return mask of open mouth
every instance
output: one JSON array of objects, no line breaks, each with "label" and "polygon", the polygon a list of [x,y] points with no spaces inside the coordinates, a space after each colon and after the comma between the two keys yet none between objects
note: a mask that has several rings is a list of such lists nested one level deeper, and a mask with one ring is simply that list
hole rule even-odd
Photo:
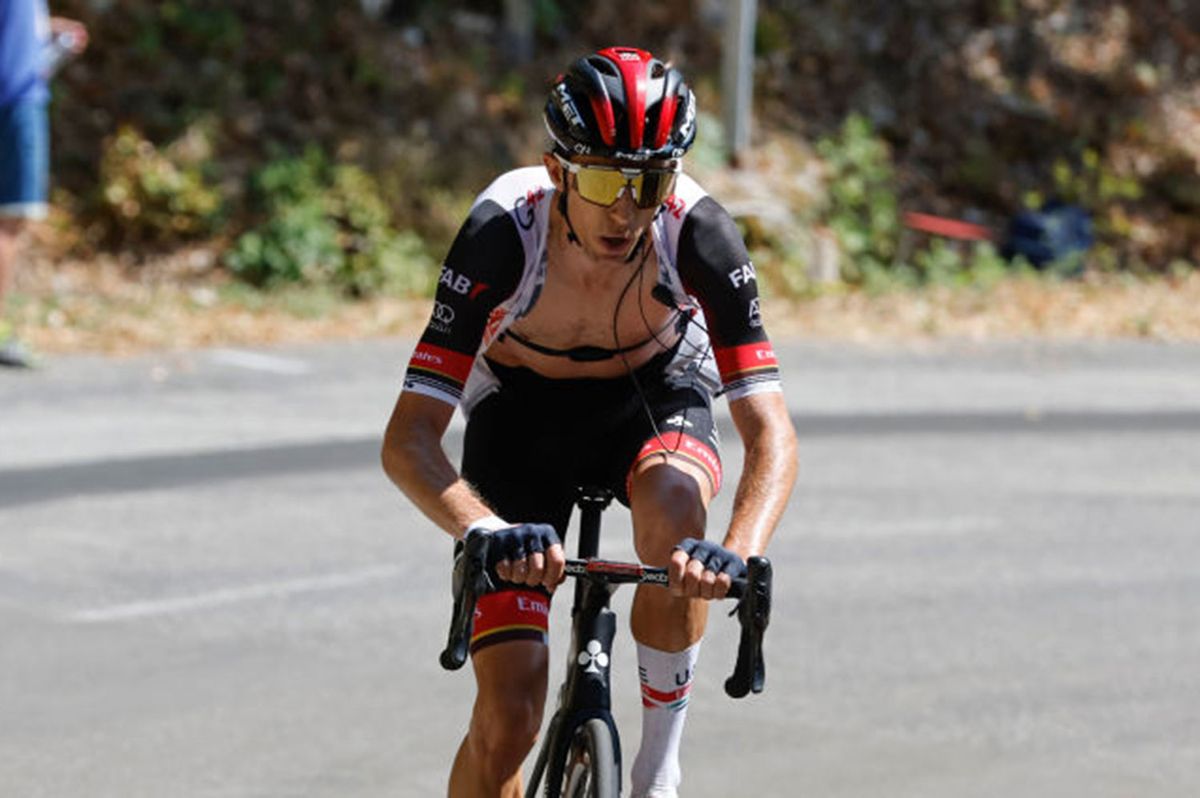
[{"label": "open mouth", "polygon": [[628,247],[630,242],[630,236],[601,236],[601,241],[607,249],[615,251],[624,249]]}]

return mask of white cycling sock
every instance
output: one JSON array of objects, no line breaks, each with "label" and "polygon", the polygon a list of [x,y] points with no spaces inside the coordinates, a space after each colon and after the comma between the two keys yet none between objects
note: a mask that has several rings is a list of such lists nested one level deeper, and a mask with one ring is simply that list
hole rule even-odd
[{"label": "white cycling sock", "polygon": [[638,643],[637,648],[643,705],[643,721],[641,742],[631,770],[631,798],[677,798],[677,788],[681,780],[679,749],[694,672],[700,646],[699,642],[681,652],[663,652]]}]

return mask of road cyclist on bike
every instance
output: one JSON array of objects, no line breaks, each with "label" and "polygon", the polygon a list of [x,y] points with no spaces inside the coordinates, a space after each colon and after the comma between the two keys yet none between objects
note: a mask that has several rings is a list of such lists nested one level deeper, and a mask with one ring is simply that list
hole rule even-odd
[{"label": "road cyclist on bike", "polygon": [[[520,796],[520,769],[540,730],[548,678],[547,632],[550,595],[563,578],[565,533],[578,485],[604,485],[631,509],[636,555],[646,564],[669,567],[670,590],[638,587],[631,612],[643,697],[643,733],[630,776],[632,796],[666,798],[678,795],[680,741],[709,600],[723,598],[749,556],[763,554],[786,505],[796,476],[796,440],[781,390],[778,365],[763,324],[754,269],[735,223],[720,205],[680,169],[696,134],[695,98],[679,71],[639,48],[611,47],[577,60],[554,82],[543,116],[552,142],[540,165],[503,173],[479,196],[444,261],[431,318],[411,358],[385,437],[382,459],[389,477],[430,519],[457,540],[482,533],[509,556],[495,567],[503,588],[479,599],[470,646],[477,689],[472,717],[449,776],[449,796]],[[720,543],[705,540],[707,508],[724,480],[711,402],[723,394],[745,450],[730,521]],[[451,464],[441,441],[457,406],[467,419],[460,472]]]}]

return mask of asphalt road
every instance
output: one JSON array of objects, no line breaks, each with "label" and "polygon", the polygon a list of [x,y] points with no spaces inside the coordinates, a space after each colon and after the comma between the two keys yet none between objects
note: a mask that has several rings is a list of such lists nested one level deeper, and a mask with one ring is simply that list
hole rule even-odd
[{"label": "asphalt road", "polygon": [[[1145,344],[947,344],[915,349],[794,342],[779,345],[802,449],[802,481],[771,551],[778,578],[765,695],[734,702],[720,690],[733,662],[736,624],[714,612],[702,658],[683,756],[687,796],[1024,796],[1142,798],[1200,795],[1200,347]],[[0,796],[63,796],[432,796],[444,793],[445,773],[470,709],[470,676],[441,672],[436,661],[448,618],[448,545],[387,482],[377,464],[377,444],[412,342],[379,341],[254,352],[217,350],[126,360],[65,358],[34,374],[0,373]],[[629,758],[637,747],[639,710],[632,642],[622,625],[614,657],[617,714]],[[606,519],[608,555],[631,556],[628,522],[611,511]],[[562,675],[566,601],[555,604],[552,678]],[[737,473],[739,448],[726,420],[726,470]],[[729,488],[713,507],[716,526],[729,516]],[[623,614],[632,593],[614,599]]]}]

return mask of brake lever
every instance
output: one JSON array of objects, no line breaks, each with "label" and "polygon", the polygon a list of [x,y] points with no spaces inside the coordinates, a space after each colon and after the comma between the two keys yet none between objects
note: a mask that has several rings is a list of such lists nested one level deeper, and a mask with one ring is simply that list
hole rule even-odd
[{"label": "brake lever", "polygon": [[741,629],[737,659],[734,672],[725,682],[725,691],[731,698],[741,698],[750,693],[761,693],[765,685],[765,662],[762,649],[763,638],[770,619],[772,584],[772,569],[770,561],[763,557],[750,557],[747,562],[747,575],[739,602],[735,609]]},{"label": "brake lever", "polygon": [[466,661],[473,628],[474,613],[477,601],[480,596],[494,589],[494,585],[488,573],[488,554],[490,542],[490,534],[480,531],[471,531],[465,538],[462,551],[455,563],[452,583],[453,599],[452,615],[447,644],[439,658],[441,666],[447,670],[459,670]]}]

